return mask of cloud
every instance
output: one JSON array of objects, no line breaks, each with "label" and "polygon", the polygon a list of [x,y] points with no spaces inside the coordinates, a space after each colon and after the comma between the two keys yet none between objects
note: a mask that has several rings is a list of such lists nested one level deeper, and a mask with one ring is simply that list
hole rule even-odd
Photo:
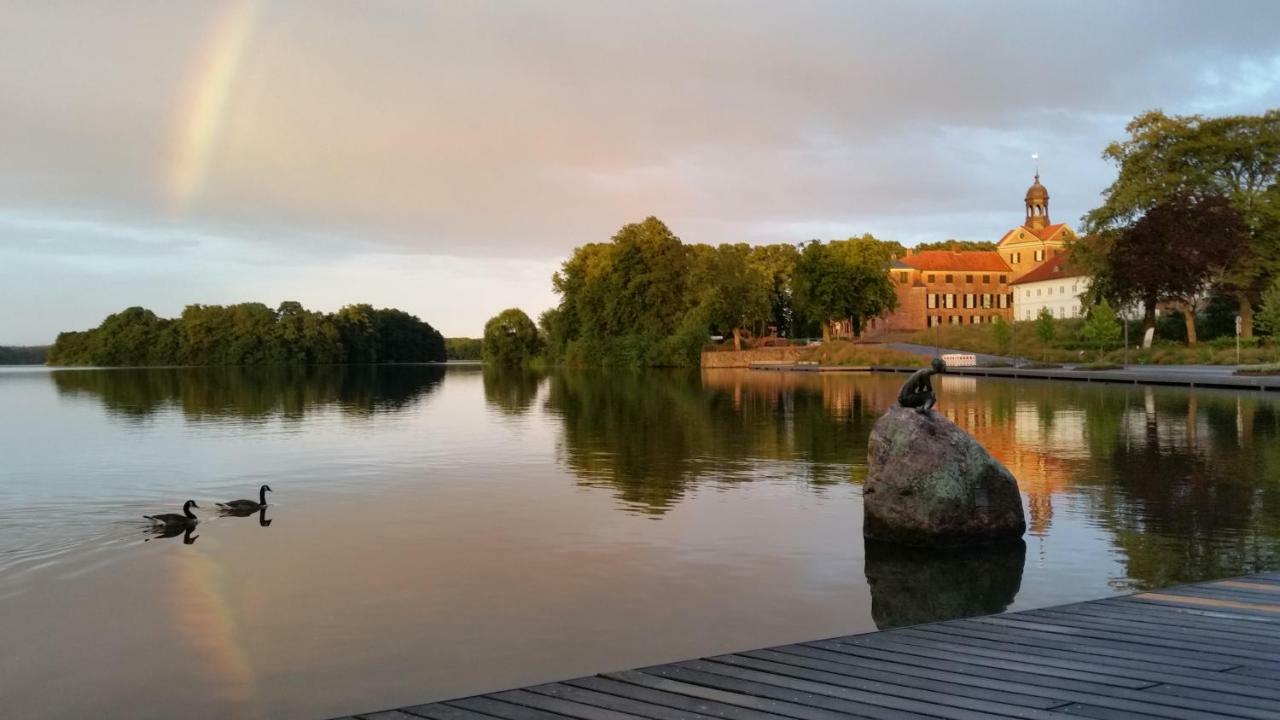
[{"label": "cloud", "polygon": [[[996,3],[704,2],[693,4],[601,2],[329,3],[259,2],[101,6],[48,3],[19,5],[5,10],[6,42],[0,46],[0,211],[75,224],[43,239],[46,255],[81,256],[107,246],[126,256],[207,252],[216,245],[251,266],[263,258],[305,258],[305,266],[378,256],[517,259],[550,267],[577,245],[609,238],[623,223],[657,213],[688,242],[788,242],[869,231],[908,242],[948,238],[994,239],[1022,217],[1021,196],[1031,178],[1030,153],[1040,152],[1054,220],[1077,221],[1114,174],[1098,155],[1132,115],[1156,106],[1171,112],[1253,112],[1278,104],[1280,57],[1273,38],[1280,5],[1162,2],[1039,4]],[[234,11],[253,24],[229,74],[207,149],[196,196],[174,203],[172,183],[176,151],[218,31]],[[96,224],[147,231],[110,245],[97,241]],[[33,251],[16,247],[12,228],[0,227],[0,253]],[[476,286],[494,287],[478,263]],[[252,282],[267,288],[272,277],[260,272]]]}]

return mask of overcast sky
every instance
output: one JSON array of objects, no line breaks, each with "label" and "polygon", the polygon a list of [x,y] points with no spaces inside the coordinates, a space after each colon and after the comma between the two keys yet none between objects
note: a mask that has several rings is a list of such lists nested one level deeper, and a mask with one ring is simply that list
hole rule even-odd
[{"label": "overcast sky", "polygon": [[136,304],[173,316],[189,303],[296,300],[326,312],[355,301],[407,309],[451,336],[479,334],[486,318],[511,305],[535,315],[555,302],[549,275],[576,245],[608,239],[621,225],[657,214],[686,242],[794,242],[869,232],[907,244],[951,238],[995,240],[1023,218],[1022,198],[1038,151],[1052,219],[1077,224],[1115,174],[1099,155],[1132,115],[1153,107],[1177,114],[1255,112],[1280,105],[1280,2],[925,3],[891,2],[429,2],[17,0],[0,11],[0,344],[49,343],[58,330],[94,326],[108,313]]}]

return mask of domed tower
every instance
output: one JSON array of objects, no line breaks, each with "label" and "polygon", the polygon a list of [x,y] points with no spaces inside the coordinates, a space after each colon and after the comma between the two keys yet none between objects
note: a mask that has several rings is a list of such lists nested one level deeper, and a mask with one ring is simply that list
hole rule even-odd
[{"label": "domed tower", "polygon": [[1041,230],[1049,225],[1048,207],[1049,195],[1047,190],[1040,182],[1039,176],[1037,171],[1033,185],[1028,188],[1025,199],[1026,211],[1026,217],[1025,226],[1033,230]]}]

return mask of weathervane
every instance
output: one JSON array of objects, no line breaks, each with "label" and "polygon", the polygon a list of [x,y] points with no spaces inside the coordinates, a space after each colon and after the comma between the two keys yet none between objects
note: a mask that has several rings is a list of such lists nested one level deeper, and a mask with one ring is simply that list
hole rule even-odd
[{"label": "weathervane", "polygon": [[1038,152],[1032,154],[1031,157],[1035,164],[1035,176],[1038,181],[1039,174],[1039,157]]}]

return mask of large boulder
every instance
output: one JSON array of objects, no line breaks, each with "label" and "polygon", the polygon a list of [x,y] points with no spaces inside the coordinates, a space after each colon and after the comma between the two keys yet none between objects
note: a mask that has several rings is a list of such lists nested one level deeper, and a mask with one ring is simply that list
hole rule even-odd
[{"label": "large boulder", "polygon": [[864,537],[912,546],[960,546],[1020,540],[1026,528],[1022,503],[1016,479],[969,434],[939,414],[894,406],[877,421],[871,432],[868,451],[868,475],[864,485]]}]

